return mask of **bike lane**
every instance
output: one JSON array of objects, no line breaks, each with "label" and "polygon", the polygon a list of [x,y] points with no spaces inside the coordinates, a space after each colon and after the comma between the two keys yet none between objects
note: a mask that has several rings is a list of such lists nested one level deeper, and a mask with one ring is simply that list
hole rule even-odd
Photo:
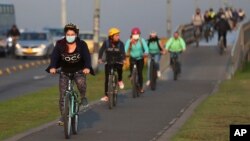
[{"label": "bike lane", "polygon": [[[80,122],[79,127],[80,127],[78,135],[72,135],[72,140],[101,141],[108,141],[112,140],[127,141],[147,141],[156,140],[162,136],[183,114],[196,100],[202,97],[207,96],[213,92],[219,81],[225,78],[226,67],[229,54],[229,50],[225,55],[221,56],[217,52],[216,48],[208,47],[199,48],[189,47],[187,51],[181,56],[182,68],[182,73],[177,81],[173,81],[172,77],[172,73],[170,69],[168,69],[162,74],[163,76],[162,80],[158,81],[156,91],[147,90],[141,97],[135,99],[131,97],[131,92],[129,92],[124,95],[120,94],[118,104],[113,110],[109,110],[107,104],[105,103],[98,102],[90,106],[90,109],[80,114]],[[53,122],[35,132],[31,132],[26,136],[20,139],[16,138],[15,140],[24,141],[34,141],[32,140],[41,141],[46,140],[51,141],[64,140],[64,135],[63,128],[58,126]]]}]

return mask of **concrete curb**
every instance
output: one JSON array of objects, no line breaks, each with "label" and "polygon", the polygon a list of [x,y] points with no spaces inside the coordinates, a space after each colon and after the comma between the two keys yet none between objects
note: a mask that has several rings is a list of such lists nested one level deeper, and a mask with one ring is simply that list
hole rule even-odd
[{"label": "concrete curb", "polygon": [[50,62],[50,60],[48,59],[44,59],[46,60],[40,60],[26,63],[22,64],[15,65],[10,67],[8,67],[1,69],[0,67],[0,77],[6,75],[8,75],[15,72],[24,70],[30,68],[42,65],[49,64]]}]

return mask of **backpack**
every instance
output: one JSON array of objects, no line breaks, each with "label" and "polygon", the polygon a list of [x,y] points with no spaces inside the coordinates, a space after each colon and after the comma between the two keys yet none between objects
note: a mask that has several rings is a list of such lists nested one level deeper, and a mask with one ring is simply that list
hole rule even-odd
[{"label": "backpack", "polygon": [[[130,40],[130,43],[127,55],[128,57],[130,54],[130,52],[132,48],[132,44]],[[141,45],[143,53],[145,52],[142,41],[140,38],[139,41]]]},{"label": "backpack", "polygon": [[[159,40],[157,41],[157,45],[160,51],[162,51],[162,48],[160,47]],[[150,43],[149,41],[148,44],[148,48],[150,44]]]}]

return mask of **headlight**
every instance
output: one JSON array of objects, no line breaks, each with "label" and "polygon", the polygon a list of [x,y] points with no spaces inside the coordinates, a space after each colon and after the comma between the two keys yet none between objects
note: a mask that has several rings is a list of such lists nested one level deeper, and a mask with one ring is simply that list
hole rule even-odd
[{"label": "headlight", "polygon": [[21,47],[21,45],[17,43],[16,46],[17,49],[20,49]]},{"label": "headlight", "polygon": [[43,44],[42,43],[39,47],[43,49],[47,48],[45,47],[47,46]]}]

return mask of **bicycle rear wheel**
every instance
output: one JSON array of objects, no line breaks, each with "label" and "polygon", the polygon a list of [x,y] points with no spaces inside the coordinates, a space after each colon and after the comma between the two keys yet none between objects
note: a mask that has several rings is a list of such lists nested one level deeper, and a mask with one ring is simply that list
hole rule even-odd
[{"label": "bicycle rear wheel", "polygon": [[135,98],[139,96],[138,87],[138,79],[137,70],[135,67],[132,72],[132,81],[131,79],[132,83],[131,81],[132,85],[132,94],[133,98]]},{"label": "bicycle rear wheel", "polygon": [[157,73],[156,68],[155,61],[152,59],[150,63],[150,84],[151,90],[155,90],[156,88],[156,81]]},{"label": "bicycle rear wheel", "polygon": [[77,99],[75,96],[73,101],[72,99],[73,103],[74,101],[74,107],[73,105],[74,109],[73,113],[74,111],[74,116],[72,118],[72,130],[73,134],[77,134],[78,130],[79,116],[78,111],[79,113],[79,105],[77,101]]},{"label": "bicycle rear wheel", "polygon": [[70,138],[71,132],[71,107],[70,98],[70,94],[68,93],[65,94],[64,103],[64,111],[63,115],[64,123],[64,130],[65,138],[68,139]]},{"label": "bicycle rear wheel", "polygon": [[109,109],[112,109],[113,107],[113,101],[114,103],[113,98],[114,98],[113,95],[114,90],[113,89],[113,83],[112,79],[113,81],[113,76],[111,75],[109,75],[108,84],[108,92],[107,90],[108,96],[108,100],[109,98],[108,103]]},{"label": "bicycle rear wheel", "polygon": [[117,96],[118,92],[117,83],[118,82],[117,77],[115,74],[113,77],[113,91],[114,89],[113,94],[113,106],[115,107],[117,104]]}]

